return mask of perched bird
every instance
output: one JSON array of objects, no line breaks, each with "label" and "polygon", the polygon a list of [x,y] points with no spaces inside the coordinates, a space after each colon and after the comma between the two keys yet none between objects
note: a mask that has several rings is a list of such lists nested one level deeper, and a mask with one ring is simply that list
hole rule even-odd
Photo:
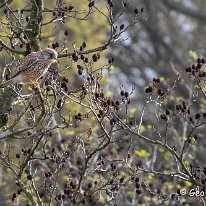
[{"label": "perched bird", "polygon": [[54,49],[48,48],[37,52],[33,52],[25,57],[19,61],[19,63],[17,67],[18,72],[14,75],[7,81],[1,84],[0,83],[0,88],[3,88],[7,86],[15,83],[22,84],[32,84],[34,87],[39,88],[38,79],[44,75],[48,70],[51,64],[56,62],[58,54]]}]

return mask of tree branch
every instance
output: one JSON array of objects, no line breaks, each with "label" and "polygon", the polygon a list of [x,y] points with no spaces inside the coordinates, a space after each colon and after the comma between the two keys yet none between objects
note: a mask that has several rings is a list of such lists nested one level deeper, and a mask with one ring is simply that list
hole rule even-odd
[{"label": "tree branch", "polygon": [[0,9],[7,5],[11,4],[13,0],[8,0],[2,3],[0,3]]}]

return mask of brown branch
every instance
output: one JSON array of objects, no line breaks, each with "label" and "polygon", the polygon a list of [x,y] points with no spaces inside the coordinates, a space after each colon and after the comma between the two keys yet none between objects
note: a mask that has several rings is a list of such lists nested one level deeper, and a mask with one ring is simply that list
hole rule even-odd
[{"label": "brown branch", "polygon": [[[78,51],[76,52],[78,56],[79,55],[84,54],[88,54],[100,51],[102,51],[106,50],[110,43],[110,42],[109,40],[106,44],[105,42],[105,45],[92,49],[84,51]],[[59,53],[58,58],[67,57],[72,55],[74,53],[69,52],[68,53],[60,54]]]},{"label": "brown branch", "polygon": [[11,89],[5,88],[3,92],[1,92],[0,97],[0,128],[6,125],[8,121],[8,114],[11,110],[13,101],[14,101],[15,98],[16,100],[17,94]]},{"label": "brown branch", "polygon": [[36,51],[40,50],[39,41],[38,41],[40,33],[40,29],[41,25],[42,17],[43,4],[42,0],[32,0],[31,2],[32,6],[31,9],[30,20],[27,26],[27,29],[32,29],[32,31],[28,31],[26,32],[29,40],[29,43],[27,45],[27,49],[30,54],[31,49],[32,50]]},{"label": "brown branch", "polygon": [[0,9],[7,5],[11,4],[13,0],[8,0],[2,3],[0,3]]},{"label": "brown branch", "polygon": [[27,53],[25,51],[21,51],[14,49],[10,47],[4,42],[0,39],[0,45],[7,50],[13,53],[25,55]]},{"label": "brown branch", "polygon": [[31,201],[32,205],[33,206],[39,206],[39,204],[37,204],[37,203],[34,196],[27,190],[23,182],[19,179],[17,171],[14,169],[10,163],[0,156],[0,158],[4,164],[5,166],[6,167],[10,169],[16,177],[18,177],[16,182],[19,187],[28,198]]},{"label": "brown branch", "polygon": [[31,151],[26,158],[23,164],[22,164],[19,172],[18,175],[20,178],[22,175],[23,171],[27,165],[34,153],[39,144],[43,138],[44,136],[44,132],[39,139],[37,141],[34,146],[31,150]]}]

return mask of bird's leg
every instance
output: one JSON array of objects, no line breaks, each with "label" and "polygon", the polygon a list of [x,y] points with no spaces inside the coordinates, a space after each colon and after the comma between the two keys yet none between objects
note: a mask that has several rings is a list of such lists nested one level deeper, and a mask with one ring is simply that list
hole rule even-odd
[{"label": "bird's leg", "polygon": [[33,86],[35,87],[33,88],[38,90],[36,91],[40,91],[40,86],[38,82],[36,82],[38,81],[34,82]]},{"label": "bird's leg", "polygon": [[34,80],[35,81],[31,80],[30,81],[34,89],[38,89],[36,90],[40,91],[40,87],[38,82]]}]

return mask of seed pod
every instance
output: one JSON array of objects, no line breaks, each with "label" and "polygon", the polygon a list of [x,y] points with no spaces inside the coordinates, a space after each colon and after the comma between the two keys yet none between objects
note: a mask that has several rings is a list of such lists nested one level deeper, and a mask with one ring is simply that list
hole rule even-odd
[{"label": "seed pod", "polygon": [[120,30],[123,30],[124,28],[124,24],[123,24],[120,26]]},{"label": "seed pod", "polygon": [[137,12],[139,12],[137,8],[135,8],[134,13],[137,14],[139,13]]},{"label": "seed pod", "polygon": [[57,108],[60,109],[62,104],[62,99],[59,99],[58,103],[57,104]]}]

